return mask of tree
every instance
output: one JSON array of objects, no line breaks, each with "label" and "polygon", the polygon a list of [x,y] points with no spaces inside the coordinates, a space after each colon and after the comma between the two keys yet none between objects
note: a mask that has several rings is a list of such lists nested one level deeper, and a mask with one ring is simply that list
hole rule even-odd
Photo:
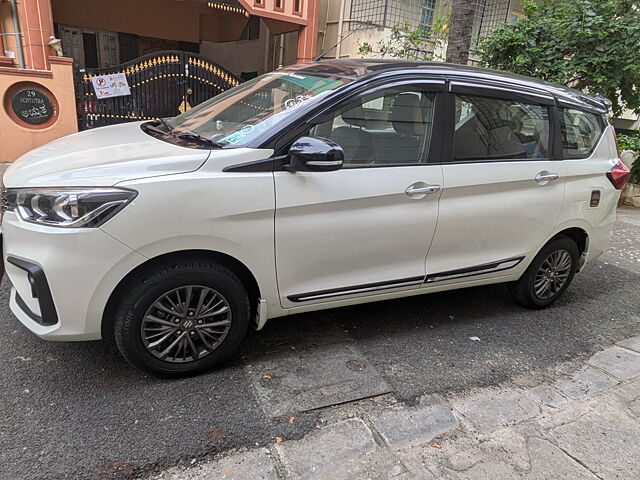
[{"label": "tree", "polygon": [[503,25],[498,27],[489,35],[480,41],[477,53],[485,66],[513,72],[567,85],[594,94],[605,96],[613,102],[613,113],[619,115],[625,107],[640,114],[640,0],[537,0],[525,3],[525,17],[514,25]]},{"label": "tree", "polygon": [[447,18],[441,17],[435,19],[428,29],[411,27],[410,23],[406,21],[393,26],[389,35],[373,45],[365,41],[359,45],[359,53],[365,55],[374,53],[383,57],[387,56],[411,60],[430,61],[443,59],[436,53],[444,43],[447,37]]},{"label": "tree", "polygon": [[474,20],[475,9],[472,0],[452,0],[451,9],[451,17],[446,55],[446,61],[448,62],[466,65],[468,63]]}]

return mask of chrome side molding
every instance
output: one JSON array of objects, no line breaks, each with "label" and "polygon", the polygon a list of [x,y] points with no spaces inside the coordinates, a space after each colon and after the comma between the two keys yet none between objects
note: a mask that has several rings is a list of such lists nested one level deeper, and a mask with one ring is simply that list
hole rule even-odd
[{"label": "chrome side molding", "polygon": [[486,264],[455,270],[428,275],[427,276],[425,283],[431,283],[465,277],[479,275],[507,270],[511,269],[518,265],[525,258],[522,256],[498,261]]}]

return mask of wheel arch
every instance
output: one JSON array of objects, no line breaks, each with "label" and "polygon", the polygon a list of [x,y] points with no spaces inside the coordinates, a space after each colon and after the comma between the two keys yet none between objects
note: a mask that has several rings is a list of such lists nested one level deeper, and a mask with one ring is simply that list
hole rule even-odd
[{"label": "wheel arch", "polygon": [[581,255],[588,251],[589,243],[589,236],[586,230],[582,228],[578,227],[569,227],[556,233],[556,234],[545,243],[545,245],[554,239],[561,236],[566,236],[570,238],[575,242],[578,247],[579,253]]},{"label": "wheel arch", "polygon": [[245,264],[231,255],[217,251],[197,249],[190,249],[165,253],[149,259],[137,266],[121,279],[111,293],[104,308],[101,321],[101,332],[102,338],[111,340],[113,336],[113,316],[117,304],[116,300],[132,279],[139,275],[146,269],[158,264],[167,262],[198,258],[224,265],[236,274],[247,290],[251,304],[251,313],[253,317],[256,313],[258,302],[261,296],[260,288],[255,276]]}]

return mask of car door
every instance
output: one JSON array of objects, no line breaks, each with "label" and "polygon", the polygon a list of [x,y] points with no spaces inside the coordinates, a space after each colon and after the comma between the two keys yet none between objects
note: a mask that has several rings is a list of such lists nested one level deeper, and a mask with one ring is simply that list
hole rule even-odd
[{"label": "car door", "polygon": [[435,230],[442,177],[441,165],[428,163],[429,158],[440,154],[440,138],[432,135],[436,105],[436,90],[442,90],[444,82],[427,82],[374,89],[342,103],[313,124],[304,134],[328,138],[342,147],[345,155],[344,168],[330,172],[299,172],[278,171],[274,173],[276,193],[275,244],[278,285],[282,306],[289,307],[342,300],[384,292],[418,288],[425,279],[424,261]]},{"label": "car door", "polygon": [[523,260],[535,254],[555,228],[564,197],[565,168],[562,161],[557,159],[554,133],[557,129],[557,115],[553,97],[542,93],[521,92],[510,89],[489,88],[452,82],[447,98],[454,127],[448,143],[452,148],[443,158],[443,191],[441,196],[438,226],[427,260],[427,286],[440,282],[457,282],[477,279],[477,275],[496,277],[507,275],[526,264]]}]

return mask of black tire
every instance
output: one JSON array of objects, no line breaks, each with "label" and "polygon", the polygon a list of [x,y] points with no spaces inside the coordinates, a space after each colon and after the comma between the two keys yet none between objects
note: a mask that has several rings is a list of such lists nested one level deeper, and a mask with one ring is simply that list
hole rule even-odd
[{"label": "black tire", "polygon": [[[552,240],[542,248],[519,280],[509,285],[509,290],[514,299],[527,308],[536,309],[542,309],[552,304],[561,296],[571,283],[578,267],[579,255],[579,251],[577,245],[571,238],[564,236],[559,236]],[[545,275],[541,269],[545,265],[545,271],[549,271],[547,260],[552,255],[564,255],[560,252],[567,252],[571,260],[571,264],[566,271],[566,279],[562,285],[554,291],[550,289],[548,296],[544,295],[541,296],[536,293],[536,279],[537,275],[540,282],[544,282],[539,275]]]},{"label": "black tire", "polygon": [[[119,350],[126,360],[137,368],[160,377],[171,378],[191,375],[209,370],[232,355],[244,338],[250,322],[250,303],[246,289],[235,273],[226,267],[203,259],[180,259],[151,266],[129,281],[116,300],[117,307],[112,320],[114,337]],[[220,310],[226,309],[224,314],[216,314],[228,318],[218,324],[229,321],[230,325],[215,328],[227,332],[216,345],[205,332],[195,330],[208,325],[196,327],[192,322],[187,325],[181,324],[170,328],[179,328],[174,332],[163,324],[155,324],[160,336],[164,339],[164,332],[183,338],[184,359],[180,361],[174,351],[175,358],[160,359],[160,352],[146,346],[152,344],[147,337],[154,323],[148,318],[161,317],[162,322],[187,322],[187,315],[194,315],[191,306],[197,303],[195,292],[208,292],[210,303],[218,302],[213,295],[218,294],[225,302]],[[172,315],[165,310],[155,309],[158,301],[164,306],[168,305],[165,295],[177,295],[179,301],[184,296],[185,302],[176,302],[180,309],[185,309],[184,314]],[[209,340],[209,346],[215,347],[207,351],[202,343],[205,339]],[[171,335],[157,350],[173,342]],[[186,302],[187,294],[196,302]],[[192,335],[192,341],[185,337],[188,332]],[[197,320],[204,323],[212,320]],[[193,352],[187,357],[187,351]],[[188,345],[195,345],[193,350]]]}]

